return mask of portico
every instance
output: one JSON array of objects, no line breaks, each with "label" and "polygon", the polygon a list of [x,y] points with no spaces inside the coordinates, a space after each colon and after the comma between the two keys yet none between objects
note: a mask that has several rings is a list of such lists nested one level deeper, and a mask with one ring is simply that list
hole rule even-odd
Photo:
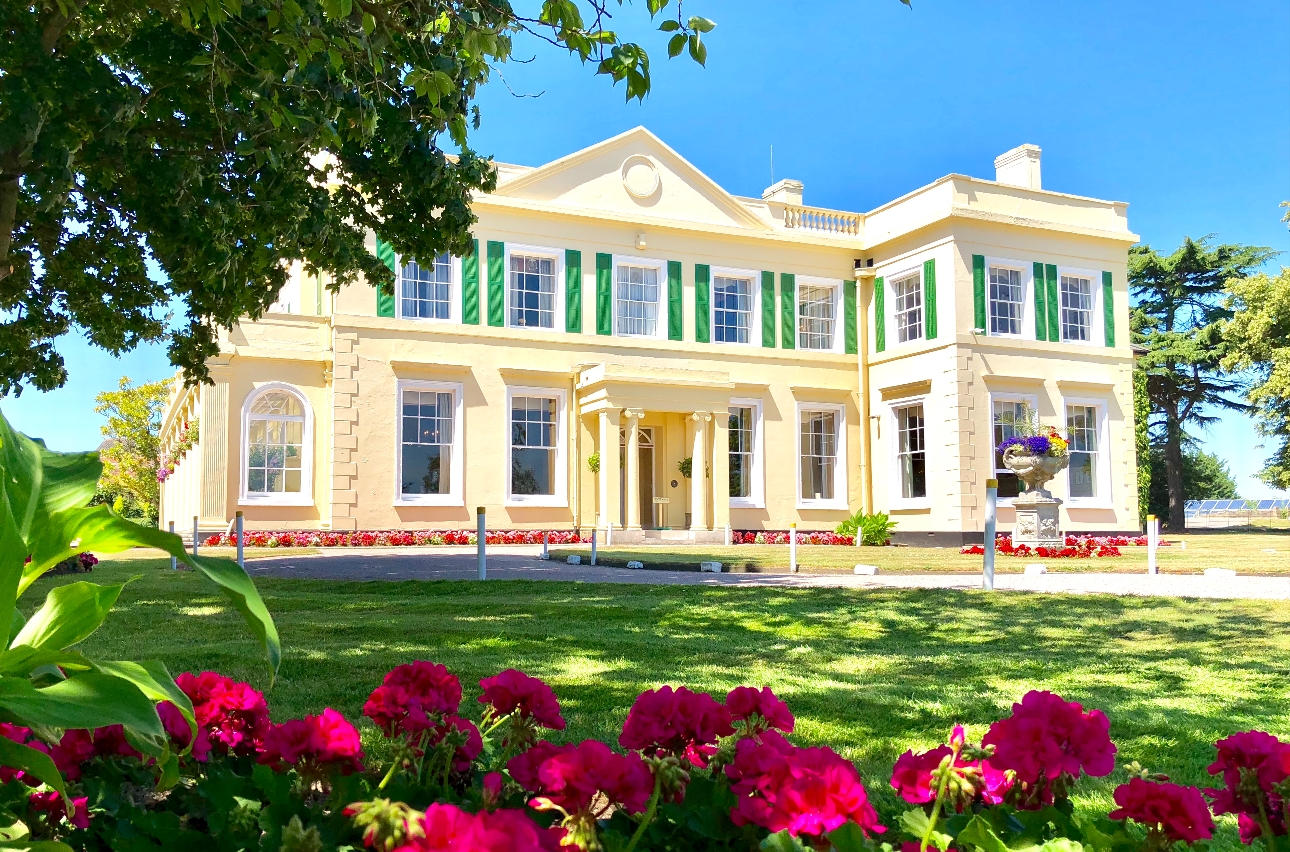
[{"label": "portico", "polygon": [[[588,469],[587,459],[598,456],[599,468],[594,474],[595,526],[616,543],[629,543],[664,537],[707,542],[723,542],[730,522],[728,442],[728,406],[737,386],[726,373],[672,368],[665,370],[644,365],[600,364],[582,369],[576,385],[577,409],[583,432],[592,441],[584,441],[578,468]],[[682,474],[682,461],[689,459],[689,478]]]}]

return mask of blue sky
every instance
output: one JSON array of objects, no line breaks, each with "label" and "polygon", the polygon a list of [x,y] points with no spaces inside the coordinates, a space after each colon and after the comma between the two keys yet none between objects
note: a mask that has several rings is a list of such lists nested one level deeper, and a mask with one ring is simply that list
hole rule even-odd
[{"label": "blue sky", "polygon": [[[1024,3],[1017,0],[916,0],[912,11],[895,0],[685,0],[685,11],[714,19],[707,69],[665,57],[663,36],[649,28],[643,1],[617,11],[616,26],[653,49],[654,90],[644,104],[624,104],[622,91],[558,50],[521,38],[515,56],[533,62],[509,64],[480,96],[483,123],[473,145],[503,161],[535,166],[643,123],[719,183],[738,195],[758,195],[770,182],[770,146],[776,176],[803,180],[806,204],[865,211],[952,171],[992,178],[994,156],[1026,141],[1042,146],[1045,188],[1130,202],[1130,227],[1152,246],[1169,251],[1186,235],[1270,246],[1290,253],[1290,233],[1279,221],[1278,203],[1290,198],[1290,2],[1271,0],[1226,4],[1207,2],[1133,2]],[[93,395],[126,374],[140,381],[170,374],[163,350],[152,346],[115,360],[70,339],[62,345],[72,378],[61,391],[0,400],[4,413],[25,433],[44,436],[56,450],[96,446],[101,418],[93,412]],[[1264,456],[1248,417],[1228,415],[1202,438],[1230,464],[1245,497],[1274,496],[1252,477]]]}]

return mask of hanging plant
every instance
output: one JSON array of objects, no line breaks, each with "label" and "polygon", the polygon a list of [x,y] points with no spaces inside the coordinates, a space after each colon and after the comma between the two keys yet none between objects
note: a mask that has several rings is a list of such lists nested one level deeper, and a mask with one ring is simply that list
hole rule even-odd
[{"label": "hanging plant", "polygon": [[598,451],[589,455],[587,459],[588,470],[594,474],[598,474],[600,471],[600,455]]},{"label": "hanging plant", "polygon": [[686,457],[679,462],[678,469],[682,476],[687,479],[692,478],[692,457]]}]

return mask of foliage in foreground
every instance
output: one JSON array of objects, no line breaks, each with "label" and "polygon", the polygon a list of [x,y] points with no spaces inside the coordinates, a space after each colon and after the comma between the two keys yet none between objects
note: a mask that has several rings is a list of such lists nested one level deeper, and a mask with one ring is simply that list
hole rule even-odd
[{"label": "foliage in foreground", "polygon": [[[161,705],[172,747],[183,754],[179,782],[166,792],[155,784],[158,769],[111,728],[69,732],[47,750],[82,806],[70,816],[52,804],[46,784],[11,768],[0,770],[0,792],[10,832],[84,851],[163,846],[196,850],[266,850],[326,852],[367,847],[385,852],[508,852],[706,850],[969,852],[1159,852],[1210,838],[1215,814],[1236,813],[1243,843],[1259,840],[1274,852],[1290,824],[1290,743],[1253,730],[1221,739],[1209,770],[1222,784],[1205,791],[1173,784],[1133,763],[1113,796],[1118,807],[1104,817],[1075,811],[1070,797],[1080,778],[1112,775],[1116,753],[1106,716],[1048,692],[1031,691],[975,745],[956,727],[945,744],[924,753],[906,752],[896,762],[889,783],[908,807],[892,826],[881,825],[856,767],[827,747],[797,748],[787,738],[796,725],[793,713],[767,688],[737,687],[721,702],[707,694],[666,686],[638,695],[620,732],[617,752],[596,739],[555,746],[542,733],[566,728],[559,701],[549,686],[512,668],[480,681],[483,716],[479,726],[461,716],[461,682],[443,666],[421,660],[393,668],[370,694],[362,711],[384,735],[369,755],[353,725],[333,709],[272,725],[262,693],[210,671],[177,679],[199,722],[196,735],[173,705]],[[7,724],[0,739],[22,743],[32,732]]]},{"label": "foliage in foreground", "polygon": [[28,620],[17,607],[22,595],[46,572],[90,549],[111,554],[138,545],[163,548],[214,581],[241,613],[267,651],[274,671],[281,656],[276,629],[249,577],[232,562],[196,558],[186,554],[178,537],[126,521],[105,506],[88,507],[102,470],[96,453],[58,454],[18,433],[0,415],[0,613],[7,614],[0,622],[0,722],[21,727],[33,738],[0,738],[0,763],[47,787],[46,804],[56,801],[60,812],[68,799],[62,776],[48,750],[70,732],[111,726],[122,746],[155,759],[162,789],[178,779],[177,755],[157,704],[173,706],[172,724],[196,727],[192,705],[160,661],[106,661],[93,659],[73,648],[94,633],[108,615],[125,584],[103,585],[80,581],[53,588]]},{"label": "foliage in foreground", "polygon": [[135,385],[128,377],[122,377],[116,390],[102,391],[95,396],[95,411],[108,419],[101,429],[105,442],[99,453],[103,471],[99,481],[99,491],[119,514],[125,514],[115,506],[119,499],[123,508],[130,508],[148,524],[155,526],[158,518],[160,493],[157,469],[161,416],[174,381],[169,379]]},{"label": "foliage in foreground", "polygon": [[1277,276],[1262,273],[1227,284],[1228,305],[1233,317],[1224,325],[1223,334],[1228,350],[1223,364],[1227,370],[1252,370],[1255,378],[1246,395],[1257,419],[1260,433],[1277,441],[1259,476],[1275,488],[1290,489],[1290,268],[1284,266]]}]

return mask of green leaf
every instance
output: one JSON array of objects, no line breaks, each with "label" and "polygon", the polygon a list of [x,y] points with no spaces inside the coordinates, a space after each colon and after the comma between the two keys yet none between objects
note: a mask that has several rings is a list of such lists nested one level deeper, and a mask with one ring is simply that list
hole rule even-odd
[{"label": "green leaf", "polygon": [[1007,845],[1001,840],[987,821],[979,814],[974,817],[954,839],[955,845],[960,849],[966,846],[973,846],[985,852],[1009,852]]},{"label": "green leaf", "polygon": [[[920,841],[926,834],[930,825],[930,816],[920,808],[904,811],[900,817],[901,827],[914,839]],[[943,851],[948,850],[954,840],[953,836],[933,828],[930,838],[931,844]]]},{"label": "green leaf", "polygon": [[681,28],[680,22],[674,19],[670,19],[663,21],[659,28],[660,31],[665,32],[674,32]]},{"label": "green leaf", "polygon": [[59,841],[9,840],[11,841],[0,841],[0,849],[13,850],[17,852],[73,852],[71,847]]},{"label": "green leaf", "polygon": [[71,800],[68,796],[62,775],[48,754],[18,743],[5,737],[0,737],[0,765],[24,771],[57,791],[68,806],[72,807]]},{"label": "green leaf", "polygon": [[42,607],[34,613],[14,639],[13,645],[25,645],[38,649],[62,650],[82,641],[94,632],[107,616],[125,584],[105,586],[83,581],[77,581],[50,590]]},{"label": "green leaf", "polygon": [[191,700],[177,685],[163,662],[153,660],[142,662],[125,661],[107,662],[100,662],[95,665],[99,671],[128,681],[133,684],[146,696],[155,703],[169,701],[176,705],[189,724],[194,739],[197,733],[197,725]]},{"label": "green leaf", "polygon": [[369,13],[364,13],[362,17],[362,28],[365,33],[370,36],[375,30],[376,24],[375,18]]},{"label": "green leaf", "polygon": [[55,649],[38,649],[25,645],[15,645],[0,654],[0,675],[30,677],[36,670],[49,666],[76,671],[89,671],[95,668],[94,664],[78,652]]},{"label": "green leaf", "polygon": [[760,848],[769,852],[809,852],[799,839],[793,836],[786,829],[777,833],[769,835],[760,843]]},{"label": "green leaf", "polygon": [[0,707],[19,723],[28,726],[35,724],[61,728],[91,729],[119,723],[140,737],[158,755],[164,750],[165,736],[155,705],[139,688],[127,680],[103,673],[89,672],[72,676],[54,685],[38,689],[25,679],[9,677],[0,678]]},{"label": "green leaf", "polygon": [[[281,654],[279,638],[271,617],[252,581],[236,563],[229,560],[193,556],[187,552],[178,536],[161,530],[136,524],[114,514],[105,505],[59,512],[49,519],[50,529],[43,532],[33,551],[33,559],[22,575],[19,594],[50,567],[72,554],[71,541],[78,550],[91,550],[101,553],[116,553],[138,546],[153,547],[164,551],[199,571],[218,585],[242,615],[256,637],[265,648],[273,676],[278,669]],[[0,537],[3,537],[3,519],[0,517]],[[7,552],[0,549],[0,559]]]},{"label": "green leaf", "polygon": [[692,16],[689,20],[689,28],[700,33],[706,33],[712,31],[715,27],[715,23],[709,19],[697,16]]},{"label": "green leaf", "polygon": [[668,52],[669,58],[675,58],[684,50],[687,40],[687,36],[683,33],[678,33],[670,38],[668,45]]},{"label": "green leaf", "polygon": [[706,45],[702,42],[699,34],[696,33],[689,36],[688,42],[689,46],[689,52],[692,59],[702,66],[705,66],[707,52]]},{"label": "green leaf", "polygon": [[872,852],[873,848],[863,830],[857,823],[849,821],[826,835],[827,838],[837,852]]}]

